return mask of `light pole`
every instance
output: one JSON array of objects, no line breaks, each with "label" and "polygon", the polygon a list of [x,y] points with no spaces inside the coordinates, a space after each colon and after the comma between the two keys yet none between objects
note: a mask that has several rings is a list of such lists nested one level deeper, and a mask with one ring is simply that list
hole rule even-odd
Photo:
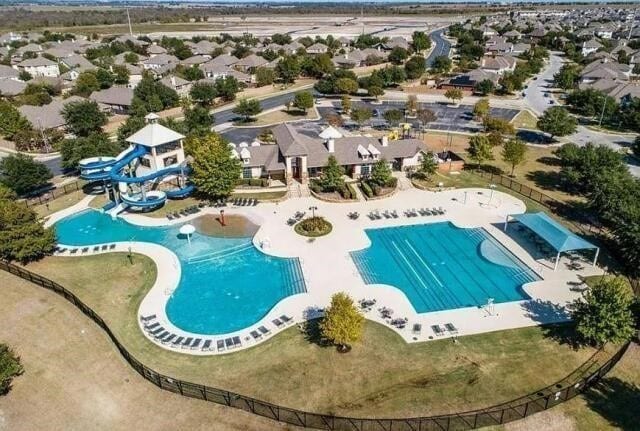
[{"label": "light pole", "polygon": [[315,218],[315,211],[319,208],[316,206],[312,206],[308,208],[310,209],[308,210],[312,211],[312,218]]},{"label": "light pole", "polygon": [[494,184],[490,184],[490,186],[489,186],[491,190],[490,198],[488,204],[488,206],[491,202],[494,194],[494,189],[495,191],[496,185]]},{"label": "light pole", "polygon": [[607,96],[604,96],[604,100],[602,109],[599,121],[599,126],[600,128],[603,120],[603,118],[604,114],[607,103]]}]

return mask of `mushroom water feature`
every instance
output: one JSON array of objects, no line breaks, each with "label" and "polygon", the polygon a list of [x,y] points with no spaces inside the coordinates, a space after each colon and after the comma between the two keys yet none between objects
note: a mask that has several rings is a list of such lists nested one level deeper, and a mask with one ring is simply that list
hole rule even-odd
[{"label": "mushroom water feature", "polygon": [[179,230],[179,234],[187,236],[188,241],[190,245],[190,238],[192,234],[196,231],[196,229],[193,225],[189,224],[184,224],[186,225],[181,226]]}]

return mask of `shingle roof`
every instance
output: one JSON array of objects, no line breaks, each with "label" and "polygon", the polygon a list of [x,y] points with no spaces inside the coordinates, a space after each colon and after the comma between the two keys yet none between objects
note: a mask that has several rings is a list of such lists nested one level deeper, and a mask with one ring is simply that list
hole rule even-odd
[{"label": "shingle roof", "polygon": [[100,103],[108,105],[131,106],[134,93],[132,89],[123,87],[111,87],[111,88],[94,92],[90,95],[90,99]]}]

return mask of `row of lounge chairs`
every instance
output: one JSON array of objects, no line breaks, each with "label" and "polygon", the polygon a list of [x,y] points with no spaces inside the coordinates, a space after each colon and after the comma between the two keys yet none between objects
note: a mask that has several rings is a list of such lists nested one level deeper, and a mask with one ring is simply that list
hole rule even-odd
[{"label": "row of lounge chairs", "polygon": [[435,334],[438,337],[446,335],[447,333],[450,335],[457,335],[458,333],[458,329],[451,323],[446,323],[443,328],[441,325],[432,325],[431,328]]},{"label": "row of lounge chairs", "polygon": [[442,207],[436,208],[435,207],[430,209],[428,208],[421,208],[416,210],[415,208],[406,210],[404,213],[406,217],[417,217],[418,215],[422,216],[443,215],[447,212]]},{"label": "row of lounge chairs", "polygon": [[[142,323],[147,334],[164,345],[185,350],[200,350],[204,352],[213,352],[211,351],[223,352],[242,347],[242,341],[239,335],[216,340],[181,336],[174,334],[167,330],[156,320],[157,316],[154,314],[140,317]],[[271,321],[279,329],[293,323],[293,319],[285,314]],[[260,326],[257,331],[255,330],[250,332],[250,336],[256,341],[260,340],[262,337],[270,335],[271,331],[264,326]],[[244,340],[250,340],[249,335]]]},{"label": "row of lounge chairs", "polygon": [[396,210],[391,210],[393,211],[386,210],[381,213],[379,210],[374,210],[376,211],[372,211],[366,216],[371,220],[379,220],[383,218],[387,219],[391,219],[392,218],[397,219],[399,216]]},{"label": "row of lounge chairs", "polygon": [[236,198],[231,201],[232,204],[236,206],[255,206],[258,204],[258,200],[254,198]]},{"label": "row of lounge chairs", "polygon": [[203,208],[199,205],[193,205],[172,213],[168,213],[166,217],[170,220],[177,219],[178,219],[183,216],[186,216],[198,213]]},{"label": "row of lounge chairs", "polygon": [[359,217],[359,213],[357,212],[350,212],[346,215],[352,220],[357,220]]},{"label": "row of lounge chairs", "polygon": [[99,252],[113,251],[116,247],[116,244],[105,244],[103,245],[98,245],[91,247],[78,247],[74,248],[58,247],[53,251],[57,254],[66,254],[68,250],[70,255],[81,255],[89,253],[90,251],[94,253]]}]

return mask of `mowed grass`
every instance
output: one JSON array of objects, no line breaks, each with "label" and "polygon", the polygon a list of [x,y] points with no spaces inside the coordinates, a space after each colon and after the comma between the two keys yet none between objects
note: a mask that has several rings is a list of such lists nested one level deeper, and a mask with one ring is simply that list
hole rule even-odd
[{"label": "mowed grass", "polygon": [[455,345],[450,339],[409,345],[388,328],[371,322],[366,323],[363,339],[347,354],[339,354],[333,347],[323,347],[309,340],[295,326],[253,348],[229,355],[201,357],[169,352],[149,342],[138,329],[137,314],[139,304],[155,279],[155,267],[151,260],[134,254],[134,265],[130,265],[125,254],[116,254],[71,258],[51,257],[29,265],[29,269],[55,280],[68,287],[102,316],[134,356],[159,372],[189,381],[206,384],[291,407],[326,413],[360,416],[393,417],[439,414],[484,407],[526,394],[559,380],[585,361],[595,352],[589,348],[574,350],[546,335],[546,329],[535,327],[464,337]]}]

